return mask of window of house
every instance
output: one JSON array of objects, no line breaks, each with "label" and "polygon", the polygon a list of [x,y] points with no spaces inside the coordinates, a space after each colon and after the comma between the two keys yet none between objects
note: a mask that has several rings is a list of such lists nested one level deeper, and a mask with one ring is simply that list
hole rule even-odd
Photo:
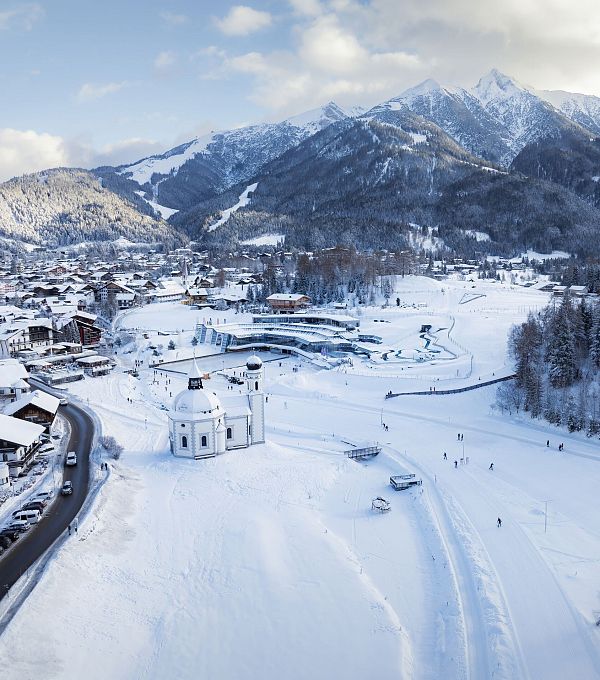
[{"label": "window of house", "polygon": [[187,448],[188,445],[187,436],[182,436],[181,440],[181,444],[182,448]]},{"label": "window of house", "polygon": [[204,436],[201,436],[201,447],[207,447],[208,444],[206,435],[202,435]]},{"label": "window of house", "polygon": [[232,428],[230,427],[228,427],[226,431],[226,438],[228,439],[232,439],[233,435],[232,432]]}]

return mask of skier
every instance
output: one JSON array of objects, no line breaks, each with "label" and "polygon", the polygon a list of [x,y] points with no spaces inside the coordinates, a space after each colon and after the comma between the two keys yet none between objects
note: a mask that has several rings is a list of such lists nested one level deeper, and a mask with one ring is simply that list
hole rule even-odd
[{"label": "skier", "polygon": [[447,460],[447,454],[445,451],[443,454],[443,459],[446,460]]},{"label": "skier", "polygon": [[458,461],[456,460],[454,461],[455,469],[458,467]]},{"label": "skier", "polygon": [[502,524],[502,521],[500,517],[498,517],[497,522],[497,527],[500,528]]},{"label": "skier", "polygon": [[547,444],[546,444],[548,448],[549,446],[549,440],[547,440]]},{"label": "skier", "polygon": [[492,463],[494,462],[490,463],[489,470],[493,470],[494,468],[494,463]]}]

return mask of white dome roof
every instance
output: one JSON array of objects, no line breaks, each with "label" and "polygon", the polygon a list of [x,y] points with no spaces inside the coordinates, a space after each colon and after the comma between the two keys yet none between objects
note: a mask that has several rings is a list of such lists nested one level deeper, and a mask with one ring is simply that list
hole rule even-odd
[{"label": "white dome roof", "polygon": [[207,418],[213,418],[222,415],[222,410],[221,403],[216,394],[207,391],[203,389],[186,389],[179,394],[175,399],[173,404],[172,413],[176,413],[182,416],[193,416],[196,420],[200,416],[204,416]]}]

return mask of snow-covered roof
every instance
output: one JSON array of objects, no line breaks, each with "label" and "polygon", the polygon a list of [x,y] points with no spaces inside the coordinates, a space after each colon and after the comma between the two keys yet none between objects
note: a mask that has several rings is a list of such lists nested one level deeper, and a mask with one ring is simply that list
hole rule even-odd
[{"label": "snow-covered roof", "polygon": [[15,359],[5,359],[0,361],[0,387],[10,387],[15,385],[18,381],[27,379],[29,375],[24,365]]},{"label": "snow-covered roof", "polygon": [[77,363],[83,365],[90,366],[106,364],[110,363],[110,358],[98,355],[94,356],[89,356],[76,359]]},{"label": "snow-covered roof", "polygon": [[298,301],[304,298],[308,298],[308,296],[301,294],[296,293],[294,294],[277,293],[271,295],[266,298],[267,302],[270,301]]},{"label": "snow-covered roof", "polygon": [[25,395],[24,395],[17,400],[11,403],[4,409],[4,413],[8,415],[12,415],[30,404],[39,408],[51,414],[55,414],[58,408],[60,402],[58,398],[41,390],[37,390]]},{"label": "snow-covered roof", "polygon": [[22,446],[29,446],[36,441],[45,430],[44,426],[33,423],[0,413],[0,440],[7,441]]}]

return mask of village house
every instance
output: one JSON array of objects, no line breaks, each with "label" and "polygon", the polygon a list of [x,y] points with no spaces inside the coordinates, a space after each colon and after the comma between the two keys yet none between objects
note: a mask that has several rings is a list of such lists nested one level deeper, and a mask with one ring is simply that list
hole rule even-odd
[{"label": "village house", "polygon": [[32,462],[35,454],[39,448],[44,430],[42,425],[18,419],[4,414],[0,414],[0,461],[7,463],[11,477],[15,478],[22,474]]},{"label": "village house", "polygon": [[51,427],[54,422],[60,402],[58,398],[40,390],[36,390],[22,396],[18,399],[7,406],[4,410],[4,414],[17,418],[42,425],[48,433]]},{"label": "village house", "polygon": [[275,293],[266,298],[266,302],[270,305],[273,311],[287,310],[285,311],[293,310],[304,309],[310,306],[310,298],[305,295],[297,293],[292,294],[284,293]]},{"label": "village house", "polygon": [[14,357],[20,351],[25,350],[29,350],[53,344],[54,338],[54,333],[51,320],[43,318],[17,320],[0,324],[0,358]]},{"label": "village house", "polygon": [[56,323],[60,336],[61,342],[65,341],[79,343],[85,347],[94,346],[98,345],[102,336],[102,329],[96,324],[97,315],[82,311],[71,312],[59,318]]},{"label": "village house", "polygon": [[0,397],[4,401],[12,402],[30,392],[30,386],[27,382],[29,375],[24,365],[15,359],[6,359],[0,361]]},{"label": "village house", "polygon": [[98,355],[84,357],[76,359],[76,364],[83,369],[85,374],[92,377],[96,377],[108,374],[114,368],[114,364],[110,358]]}]

